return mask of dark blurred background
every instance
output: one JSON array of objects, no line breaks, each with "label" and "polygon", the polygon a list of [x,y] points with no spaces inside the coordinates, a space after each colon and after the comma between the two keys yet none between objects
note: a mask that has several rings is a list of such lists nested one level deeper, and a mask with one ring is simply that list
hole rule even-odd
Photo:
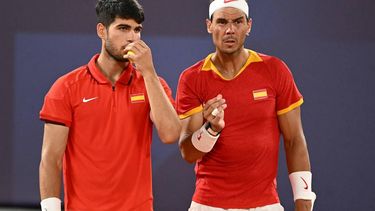
[{"label": "dark blurred background", "polygon": [[[331,211],[360,211],[375,210],[375,171],[374,167],[375,155],[375,102],[374,98],[375,60],[375,0],[319,0],[311,1],[289,0],[280,1],[268,0],[250,0],[253,23],[252,33],[246,44],[247,48],[281,58],[289,65],[305,100],[302,110],[302,117],[310,154],[313,173],[313,187],[318,196],[314,210]],[[100,48],[100,41],[96,34],[95,0],[46,0],[28,1],[14,0],[1,3],[0,58],[0,207],[37,207],[39,203],[38,170],[42,140],[43,123],[37,117],[45,94],[57,77],[87,62]],[[182,1],[159,0],[155,1],[139,0],[144,7],[146,16],[143,38],[153,50],[154,62],[159,74],[165,78],[175,93],[178,77],[182,70],[214,51],[210,37],[206,32],[205,21],[208,11],[208,0]],[[185,211],[189,206],[194,186],[193,166],[183,161],[176,145],[162,145],[155,135],[153,146],[154,205],[156,211]],[[292,195],[285,163],[284,154],[281,149],[278,182],[280,196],[286,211],[293,210]]]}]

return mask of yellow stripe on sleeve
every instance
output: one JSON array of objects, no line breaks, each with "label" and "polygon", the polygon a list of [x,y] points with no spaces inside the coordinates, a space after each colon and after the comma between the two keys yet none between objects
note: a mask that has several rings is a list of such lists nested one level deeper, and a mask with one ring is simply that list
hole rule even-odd
[{"label": "yellow stripe on sleeve", "polygon": [[202,111],[203,110],[203,106],[201,105],[198,107],[194,108],[183,114],[179,115],[180,120],[181,119],[184,119],[193,115],[197,113]]},{"label": "yellow stripe on sleeve", "polygon": [[286,113],[298,107],[303,104],[304,100],[303,102],[303,98],[300,99],[300,100],[295,103],[292,104],[288,107],[284,109],[277,111],[277,115],[281,115]]}]

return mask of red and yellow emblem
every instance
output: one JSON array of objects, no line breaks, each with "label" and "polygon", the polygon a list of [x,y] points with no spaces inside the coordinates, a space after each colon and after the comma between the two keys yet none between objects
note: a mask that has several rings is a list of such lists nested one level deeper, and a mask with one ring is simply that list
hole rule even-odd
[{"label": "red and yellow emblem", "polygon": [[132,94],[130,98],[131,103],[140,103],[145,101],[145,97],[143,93],[139,94]]},{"label": "red and yellow emblem", "polygon": [[257,90],[253,90],[253,99],[255,100],[259,100],[268,98],[268,96],[267,89],[261,89]]}]

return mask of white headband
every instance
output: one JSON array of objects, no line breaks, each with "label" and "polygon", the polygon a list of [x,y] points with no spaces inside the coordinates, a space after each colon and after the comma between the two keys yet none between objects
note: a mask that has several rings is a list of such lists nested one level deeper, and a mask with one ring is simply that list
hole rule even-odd
[{"label": "white headband", "polygon": [[246,14],[246,17],[249,17],[249,8],[247,2],[244,0],[215,0],[210,4],[209,9],[209,18],[211,18],[212,14],[217,10],[226,7],[233,7],[238,9],[242,11]]}]

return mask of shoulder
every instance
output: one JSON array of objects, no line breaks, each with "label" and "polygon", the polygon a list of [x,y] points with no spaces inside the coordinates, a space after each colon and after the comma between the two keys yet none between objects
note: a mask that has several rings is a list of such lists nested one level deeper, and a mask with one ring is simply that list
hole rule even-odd
[{"label": "shoulder", "polygon": [[205,59],[202,59],[191,66],[185,69],[180,75],[180,80],[182,80],[194,78],[198,76],[201,73],[203,65],[205,61]]},{"label": "shoulder", "polygon": [[55,81],[50,90],[48,94],[48,95],[53,96],[59,98],[63,97],[68,90],[75,86],[81,81],[87,78],[88,72],[87,66],[85,65],[80,67],[79,67],[60,77]]},{"label": "shoulder", "polygon": [[260,57],[261,58],[263,63],[268,66],[274,66],[272,67],[283,65],[285,65],[285,63],[279,58],[275,56],[265,54],[261,53],[257,53]]},{"label": "shoulder", "polygon": [[290,72],[289,68],[285,62],[281,59],[275,56],[268,55],[260,53],[257,53],[262,60],[262,64],[265,65],[265,66],[269,73],[274,74],[289,74]]}]

